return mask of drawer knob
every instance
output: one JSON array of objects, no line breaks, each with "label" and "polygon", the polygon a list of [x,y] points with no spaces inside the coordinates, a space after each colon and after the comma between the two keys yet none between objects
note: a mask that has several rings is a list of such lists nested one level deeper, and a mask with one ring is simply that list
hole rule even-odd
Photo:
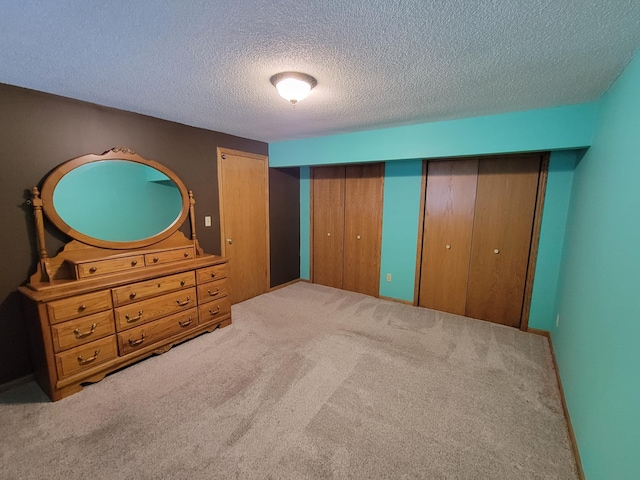
[{"label": "drawer knob", "polygon": [[210,296],[216,296],[219,292],[219,287],[218,289],[217,287],[215,292],[211,292],[211,290],[208,290],[209,297]]},{"label": "drawer knob", "polygon": [[181,287],[182,286],[184,286],[186,282],[183,280],[180,282]]},{"label": "drawer knob", "polygon": [[95,273],[97,271],[97,267],[93,266],[95,267],[91,267],[89,270],[90,273]]},{"label": "drawer knob", "polygon": [[327,236],[330,237],[331,235],[330,231],[329,233],[328,231]]},{"label": "drawer knob", "polygon": [[189,252],[185,252],[184,255],[185,258],[189,257]]},{"label": "drawer knob", "polygon": [[359,235],[358,234],[356,238],[359,240],[361,239],[361,236]]},{"label": "drawer knob", "polygon": [[493,250],[494,255],[495,254],[499,254],[500,253],[499,248],[498,250],[497,248]]},{"label": "drawer knob", "polygon": [[81,333],[79,329],[75,329],[74,332],[75,336],[77,339],[84,338],[92,334],[95,330],[97,326],[94,322],[91,327],[90,331]]},{"label": "drawer knob", "polygon": [[218,315],[216,314],[220,313],[220,306],[218,306],[216,310],[208,309],[210,314],[213,316]]},{"label": "drawer knob", "polygon": [[189,326],[192,322],[192,318],[190,315],[188,320],[184,322],[180,321],[178,322],[180,326],[180,327],[184,327]]},{"label": "drawer knob", "polygon": [[144,341],[146,337],[144,333],[143,332],[141,338],[136,340],[128,339],[128,342],[130,346],[134,346],[139,345],[144,342]]},{"label": "drawer knob", "polygon": [[448,244],[444,247],[448,250],[452,249],[451,248],[451,245],[449,244]]},{"label": "drawer knob", "polygon": [[190,296],[188,296],[186,300],[183,302],[182,303],[179,299],[177,300],[176,301],[179,306],[185,306],[190,303]]},{"label": "drawer knob", "polygon": [[130,299],[134,299],[136,296],[137,295],[136,292],[133,292],[129,295]]},{"label": "drawer knob", "polygon": [[131,266],[136,266],[137,264],[137,260],[133,260],[132,262],[131,260]]},{"label": "drawer knob", "polygon": [[214,278],[216,275],[216,273],[211,273],[211,278]]},{"label": "drawer knob", "polygon": [[78,307],[78,311],[83,311],[87,308],[85,304],[83,304]]},{"label": "drawer knob", "polygon": [[96,360],[100,352],[99,348],[94,352],[94,356],[86,359],[81,355],[77,357],[78,363],[81,365],[85,365],[90,363]]},{"label": "drawer knob", "polygon": [[159,259],[158,257],[154,257],[153,260],[154,263],[156,263],[160,260]]},{"label": "drawer knob", "polygon": [[140,310],[137,317],[132,317],[126,313],[125,318],[127,322],[128,323],[133,323],[140,320],[142,318],[143,310]]}]

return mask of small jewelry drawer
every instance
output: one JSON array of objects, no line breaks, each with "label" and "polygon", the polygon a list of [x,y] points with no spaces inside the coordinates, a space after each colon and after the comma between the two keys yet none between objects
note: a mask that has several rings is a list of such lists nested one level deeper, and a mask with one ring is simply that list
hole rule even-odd
[{"label": "small jewelry drawer", "polygon": [[223,319],[231,314],[231,304],[228,296],[219,300],[207,303],[199,306],[199,320],[201,325],[214,322],[220,319]]},{"label": "small jewelry drawer", "polygon": [[69,376],[113,359],[117,358],[117,350],[116,337],[113,335],[66,351],[55,355],[56,365],[57,371],[60,378]]},{"label": "small jewelry drawer", "polygon": [[118,272],[123,272],[129,270],[143,268],[145,267],[145,259],[143,255],[139,255],[135,256],[131,256],[113,259],[75,264],[76,274],[78,279]]},{"label": "small jewelry drawer", "polygon": [[65,350],[82,345],[115,333],[115,327],[113,319],[113,312],[110,310],[53,325],[51,329],[54,351],[58,353]]},{"label": "small jewelry drawer", "polygon": [[152,344],[156,343],[185,331],[192,329],[198,325],[198,318],[196,308],[191,308],[190,310],[166,317],[144,325],[122,332],[117,335],[120,355],[125,355]]},{"label": "small jewelry drawer", "polygon": [[219,299],[225,297],[229,295],[227,284],[227,278],[222,279],[211,282],[201,285],[197,286],[198,300],[199,305]]},{"label": "small jewelry drawer", "polygon": [[147,254],[144,257],[145,264],[148,266],[153,265],[157,265],[166,263],[195,258],[195,249],[192,247],[185,247],[187,248],[182,248],[163,251]]},{"label": "small jewelry drawer", "polygon": [[152,280],[137,283],[118,288],[112,290],[114,306],[120,306],[173,291],[195,286],[195,275],[193,271],[183,273],[159,278]]},{"label": "small jewelry drawer", "polygon": [[123,331],[144,323],[197,306],[196,288],[189,288],[127,305],[115,309],[115,321],[117,331]]},{"label": "small jewelry drawer", "polygon": [[70,298],[48,302],[47,307],[49,321],[51,325],[64,321],[107,310],[112,308],[111,290],[105,290],[88,294],[75,296]]},{"label": "small jewelry drawer", "polygon": [[209,267],[196,270],[196,275],[197,283],[201,284],[228,277],[228,263],[222,263]]}]

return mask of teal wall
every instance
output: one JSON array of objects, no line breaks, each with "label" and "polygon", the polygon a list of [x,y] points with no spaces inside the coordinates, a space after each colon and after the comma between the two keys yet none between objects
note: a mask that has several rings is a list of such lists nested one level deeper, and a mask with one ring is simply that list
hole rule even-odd
[{"label": "teal wall", "polygon": [[[270,162],[272,166],[316,165],[387,160],[383,230],[381,295],[402,299],[412,298],[417,230],[414,213],[404,208],[419,191],[417,161],[388,162],[394,160],[555,149],[551,157],[529,326],[551,331],[563,385],[586,476],[590,479],[638,479],[640,460],[637,447],[640,436],[640,346],[640,319],[638,301],[640,278],[640,57],[639,53],[598,103],[341,135],[270,144]],[[301,269],[308,277],[309,169],[301,171],[301,230]],[[386,284],[384,274],[393,273],[393,282]],[[580,151],[557,151],[582,149],[592,145],[585,155]],[[555,327],[555,313],[560,313],[560,325]]]},{"label": "teal wall", "polygon": [[349,163],[488,154],[496,153],[573,149],[588,147],[591,141],[597,107],[594,103],[535,110],[415,125],[329,136],[271,143],[269,147],[269,162],[271,167]]},{"label": "teal wall", "polygon": [[556,310],[556,295],[565,235],[566,226],[574,172],[577,161],[585,153],[582,149],[571,151],[557,151],[551,152],[538,251],[529,321],[529,327],[550,331],[555,324]]},{"label": "teal wall", "polygon": [[[380,296],[388,297],[413,302],[416,267],[416,255],[418,247],[418,225],[420,214],[420,207],[422,159],[415,160],[387,162],[385,167],[381,260]],[[386,282],[386,274],[392,274],[392,282]]]},{"label": "teal wall", "polygon": [[564,389],[586,476],[589,480],[610,479],[623,480],[640,478],[640,161],[640,54],[638,54],[614,84],[600,99],[593,144],[575,170],[558,294],[559,328],[552,328],[552,336]]},{"label": "teal wall", "polygon": [[[595,103],[580,105],[405,127],[270,144],[270,166],[308,165],[359,161],[394,160],[386,161],[383,214],[380,296],[412,301],[414,294],[421,182],[421,160],[401,160],[396,152],[414,151],[419,153],[415,158],[431,158],[436,151],[448,156],[488,153],[490,148],[497,152],[519,152],[533,148],[539,150],[582,148],[590,144],[597,110]],[[543,221],[532,305],[531,327],[548,329],[555,319],[555,293],[573,170],[577,153],[572,152],[554,152],[551,159],[545,210]],[[300,201],[301,241],[300,277],[310,280],[309,260],[310,190],[309,167],[302,166],[300,177]],[[426,142],[424,136],[413,136],[417,129],[422,130],[431,142]],[[386,273],[392,273],[392,282],[386,282]],[[535,138],[535,132],[549,138]],[[445,135],[434,140],[435,132]],[[373,139],[386,139],[387,144]]]},{"label": "teal wall", "polygon": [[301,167],[300,170],[300,279],[310,280],[310,219],[309,215],[310,209],[310,167]]}]

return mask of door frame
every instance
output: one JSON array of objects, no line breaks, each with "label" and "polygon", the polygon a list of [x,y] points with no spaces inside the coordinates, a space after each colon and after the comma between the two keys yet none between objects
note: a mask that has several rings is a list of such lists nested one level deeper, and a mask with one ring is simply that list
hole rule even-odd
[{"label": "door frame", "polygon": [[527,271],[525,281],[525,287],[522,310],[520,320],[520,330],[527,331],[528,327],[536,266],[541,229],[549,166],[550,156],[550,152],[543,152],[541,161],[533,223],[532,234]]},{"label": "door frame", "polygon": [[220,230],[220,250],[222,256],[226,256],[226,249],[225,212],[223,192],[224,186],[224,181],[222,167],[223,155],[232,155],[245,157],[264,162],[265,188],[265,230],[266,234],[265,245],[266,273],[266,283],[263,294],[267,292],[271,289],[270,266],[270,234],[269,211],[269,169],[268,156],[261,155],[222,147],[217,147],[217,155],[216,159],[217,163],[218,191],[219,208]]},{"label": "door frame", "polygon": [[[531,153],[539,153],[541,158],[532,230],[532,234],[525,280],[525,286],[520,321],[519,330],[527,331],[528,327],[536,266],[541,229],[549,166],[550,152],[529,152]],[[419,301],[419,291],[421,276],[421,266],[423,251],[424,217],[424,213],[426,206],[426,197],[428,162],[442,160],[455,160],[455,158],[424,158],[423,163],[423,169],[421,187],[421,198],[418,240],[418,253],[416,263],[414,290],[414,305],[417,306]],[[519,154],[489,155],[476,156],[480,159],[491,156],[512,157],[516,161]]]}]

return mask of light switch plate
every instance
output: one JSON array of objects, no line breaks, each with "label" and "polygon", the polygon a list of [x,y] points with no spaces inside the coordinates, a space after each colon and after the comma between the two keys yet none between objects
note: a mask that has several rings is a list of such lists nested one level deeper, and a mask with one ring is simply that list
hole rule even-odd
[{"label": "light switch plate", "polygon": [[205,223],[205,227],[210,227],[211,225],[211,216],[206,216],[204,217]]}]

